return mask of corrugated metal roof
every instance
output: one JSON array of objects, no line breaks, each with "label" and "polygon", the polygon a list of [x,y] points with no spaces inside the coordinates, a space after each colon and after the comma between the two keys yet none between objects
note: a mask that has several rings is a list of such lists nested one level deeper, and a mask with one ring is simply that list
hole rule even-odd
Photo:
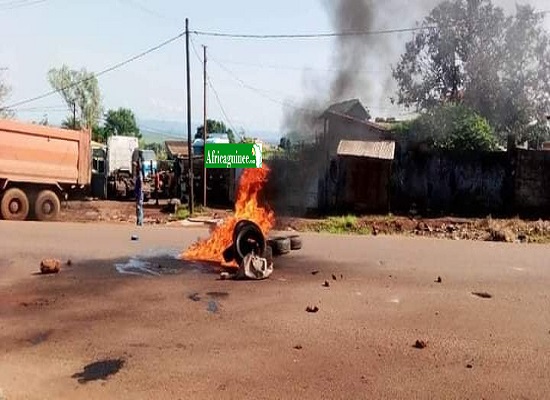
[{"label": "corrugated metal roof", "polygon": [[173,157],[182,156],[186,156],[189,154],[188,149],[188,145],[186,141],[165,141],[165,146],[169,155],[169,156]]},{"label": "corrugated metal roof", "polygon": [[380,159],[393,160],[395,151],[395,141],[361,141],[341,140],[336,153],[340,156],[349,156],[364,157]]}]

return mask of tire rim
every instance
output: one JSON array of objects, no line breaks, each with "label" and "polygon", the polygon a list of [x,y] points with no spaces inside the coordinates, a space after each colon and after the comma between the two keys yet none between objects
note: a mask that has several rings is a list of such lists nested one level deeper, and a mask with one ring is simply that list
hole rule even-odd
[{"label": "tire rim", "polygon": [[9,204],[9,210],[12,214],[16,214],[21,210],[22,206],[21,201],[18,199],[12,199]]},{"label": "tire rim", "polygon": [[266,249],[266,241],[259,227],[251,221],[245,221],[240,227],[239,232],[235,231],[237,234],[234,242],[235,256],[236,260],[240,263],[248,253],[255,250],[259,253],[258,255],[263,257]]},{"label": "tire rim", "polygon": [[44,201],[41,208],[42,208],[42,212],[46,215],[50,215],[53,211],[54,207],[52,202],[48,200],[46,201]]}]

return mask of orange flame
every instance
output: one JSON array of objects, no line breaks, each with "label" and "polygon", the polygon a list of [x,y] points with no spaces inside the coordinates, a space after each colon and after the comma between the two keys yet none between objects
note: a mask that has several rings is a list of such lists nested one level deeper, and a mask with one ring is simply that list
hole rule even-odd
[{"label": "orange flame", "polygon": [[208,239],[204,240],[200,240],[192,245],[189,249],[182,254],[183,258],[189,260],[219,262],[224,264],[223,251],[231,245],[234,228],[238,221],[244,219],[252,221],[258,225],[266,236],[274,225],[275,221],[275,216],[273,212],[267,208],[263,207],[258,204],[258,196],[267,180],[269,172],[269,168],[264,165],[262,168],[253,168],[245,169],[240,179],[235,206],[235,215],[224,220],[222,224],[215,228]]}]

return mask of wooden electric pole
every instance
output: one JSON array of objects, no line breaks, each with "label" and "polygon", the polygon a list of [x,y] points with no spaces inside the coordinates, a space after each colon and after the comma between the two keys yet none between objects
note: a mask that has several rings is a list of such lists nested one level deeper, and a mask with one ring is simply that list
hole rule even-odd
[{"label": "wooden electric pole", "polygon": [[189,166],[188,170],[189,194],[188,206],[190,215],[194,215],[194,195],[193,172],[192,138],[191,133],[191,99],[190,76],[190,60],[189,37],[189,22],[187,17],[186,19],[186,57],[187,91],[187,119],[188,141],[188,154]]},{"label": "wooden electric pole", "polygon": [[203,95],[204,99],[203,108],[203,206],[206,207],[207,205],[207,180],[206,157],[206,150],[207,128],[207,61],[206,46],[203,45],[203,78],[204,82]]}]

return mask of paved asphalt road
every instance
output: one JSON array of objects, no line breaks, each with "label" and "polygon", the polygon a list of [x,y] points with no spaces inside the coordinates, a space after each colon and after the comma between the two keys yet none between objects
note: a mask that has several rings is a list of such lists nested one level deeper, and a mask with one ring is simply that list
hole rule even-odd
[{"label": "paved asphalt road", "polygon": [[[466,399],[549,399],[550,395],[550,252],[549,246],[413,239],[400,237],[361,237],[303,234],[304,249],[277,260],[273,278],[260,282],[220,281],[210,266],[180,262],[173,257],[207,230],[158,227],[137,228],[125,225],[12,223],[0,222],[0,387],[6,399]],[[56,257],[73,262],[57,276],[36,276],[42,257]],[[427,342],[423,350],[412,347],[418,339]],[[476,297],[472,292],[487,292],[491,298]],[[306,313],[307,306],[318,306],[318,313]],[[135,232],[140,240],[129,240]],[[327,280],[331,287],[321,286]]]}]

